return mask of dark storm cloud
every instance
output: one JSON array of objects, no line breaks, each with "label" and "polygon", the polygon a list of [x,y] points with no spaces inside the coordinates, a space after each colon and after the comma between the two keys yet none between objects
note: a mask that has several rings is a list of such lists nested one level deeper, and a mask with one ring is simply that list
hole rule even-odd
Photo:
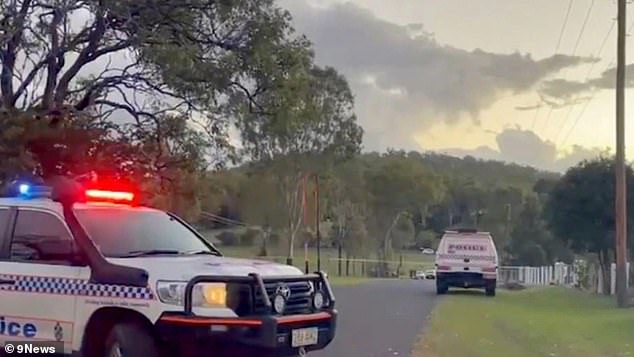
[{"label": "dark storm cloud", "polygon": [[297,31],[307,35],[314,42],[318,64],[334,66],[348,77],[357,98],[357,110],[362,124],[366,129],[366,146],[370,149],[383,149],[387,146],[407,148],[419,148],[412,138],[414,134],[439,121],[454,122],[463,114],[470,114],[475,121],[481,111],[488,108],[502,96],[532,90],[542,79],[567,67],[591,60],[585,58],[557,55],[539,60],[532,59],[531,55],[490,53],[480,49],[469,51],[438,43],[431,34],[425,31],[423,25],[417,24],[403,26],[380,19],[371,12],[351,3],[339,4],[324,8],[311,7],[305,0],[283,0],[279,3],[291,11]]},{"label": "dark storm cloud", "polygon": [[574,146],[571,151],[562,156],[558,154],[557,149],[552,142],[542,140],[533,132],[528,130],[514,129],[507,129],[496,135],[496,139],[498,150],[485,146],[480,147],[472,150],[458,149],[449,149],[441,151],[451,155],[463,157],[467,155],[483,159],[513,162],[546,170],[561,172],[583,160],[597,157],[602,154],[606,153],[606,149],[594,148],[587,148],[579,146]]},{"label": "dark storm cloud", "polygon": [[[540,93],[549,97],[557,99],[566,99],[595,90],[614,90],[616,81],[616,68],[610,68],[599,75],[586,81],[572,81],[561,79],[557,79],[545,81],[540,89]],[[626,87],[630,88],[634,87],[634,64],[631,64],[626,67]]]}]

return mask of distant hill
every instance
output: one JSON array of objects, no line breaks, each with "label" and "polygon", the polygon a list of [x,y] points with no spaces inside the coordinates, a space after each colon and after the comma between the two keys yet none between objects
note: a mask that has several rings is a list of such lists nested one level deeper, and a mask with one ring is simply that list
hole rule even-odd
[{"label": "distant hill", "polygon": [[443,154],[433,153],[425,153],[420,155],[420,159],[424,164],[440,174],[469,178],[480,184],[496,186],[514,186],[531,189],[536,182],[540,179],[557,179],[561,174],[536,169],[532,167],[498,161],[479,159],[469,156],[461,158]]},{"label": "distant hill", "polygon": [[[406,153],[402,151],[393,151],[406,156],[411,160],[418,160],[424,165],[438,174],[447,177],[453,177],[465,180],[471,180],[475,183],[482,186],[506,187],[513,186],[524,189],[532,189],[534,184],[541,179],[557,179],[561,175],[558,173],[545,171],[537,169],[533,167],[493,160],[479,159],[469,156],[462,158],[434,152],[418,152],[412,151]],[[373,152],[363,154],[361,159],[370,164],[382,154]]]}]

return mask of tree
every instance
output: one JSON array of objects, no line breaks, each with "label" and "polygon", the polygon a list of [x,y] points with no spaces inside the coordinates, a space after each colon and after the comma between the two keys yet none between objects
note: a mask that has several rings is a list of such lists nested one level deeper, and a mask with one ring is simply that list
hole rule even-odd
[{"label": "tree", "polygon": [[[601,157],[597,159],[584,161],[574,167],[570,168],[552,190],[545,209],[545,214],[550,228],[555,235],[569,244],[576,253],[596,253],[604,275],[604,282],[609,282],[608,267],[613,260],[614,244],[614,227],[615,223],[614,214],[614,162],[612,158]],[[628,195],[627,205],[628,209],[628,225],[631,225],[634,214],[634,199],[632,195]],[[634,178],[631,167],[627,166],[627,186],[628,192],[633,192],[634,186]],[[628,240],[631,245],[631,236]]]},{"label": "tree", "polygon": [[[392,245],[392,235],[399,222],[404,218],[411,220],[413,212],[417,212],[426,205],[432,205],[442,198],[444,189],[441,179],[435,175],[419,163],[411,161],[402,153],[389,153],[384,156],[367,170],[366,179],[367,185],[370,196],[369,205],[372,214],[369,224],[371,230],[380,241],[378,252],[382,260],[386,260],[391,253]],[[384,263],[382,274],[388,273]]]},{"label": "tree", "polygon": [[562,248],[547,229],[546,225],[541,216],[541,210],[540,203],[536,196],[528,196],[524,203],[518,218],[511,233],[511,239],[506,249],[508,253],[510,263],[516,265],[542,266],[554,263],[557,260],[562,260],[568,258]]},{"label": "tree", "polygon": [[285,232],[288,239],[288,262],[293,262],[295,239],[303,222],[305,202],[304,193],[310,189],[307,175],[322,171],[334,162],[346,159],[359,152],[362,130],[356,123],[356,117],[353,112],[353,97],[346,79],[330,68],[322,69],[314,66],[308,61],[302,66],[289,67],[289,78],[275,91],[263,94],[260,104],[265,112],[255,112],[246,107],[238,114],[244,154],[255,161],[254,169],[261,174],[272,178],[275,185],[275,199],[283,200],[281,215],[287,220]]},{"label": "tree", "polygon": [[333,241],[340,251],[339,258],[342,256],[341,250],[345,250],[349,254],[355,254],[360,245],[350,241],[361,236],[352,234],[355,225],[365,221],[367,214],[367,192],[364,174],[364,169],[360,160],[356,158],[338,164],[331,167],[330,170],[323,175],[321,192],[323,192],[324,200],[323,207],[333,222]]},{"label": "tree", "polygon": [[[39,1],[31,0],[7,0],[0,3],[0,21],[3,31],[0,35],[0,125],[4,138],[0,138],[0,152],[9,159],[3,163],[5,171],[36,171],[45,176],[80,171],[68,162],[65,153],[99,151],[100,145],[106,144],[123,158],[129,150],[136,151],[148,142],[137,133],[154,132],[154,136],[165,133],[161,126],[171,126],[170,117],[175,115],[199,132],[210,136],[207,146],[214,149],[213,157],[220,162],[233,157],[227,137],[234,111],[247,107],[254,112],[262,112],[258,97],[278,87],[286,79],[284,70],[297,61],[310,61],[309,42],[293,33],[289,13],[276,6],[273,0],[247,0],[225,1],[191,0],[92,1],[78,0]],[[63,150],[53,150],[59,142],[64,142]],[[121,164],[129,167],[134,156]],[[111,170],[125,170],[119,166]]]}]

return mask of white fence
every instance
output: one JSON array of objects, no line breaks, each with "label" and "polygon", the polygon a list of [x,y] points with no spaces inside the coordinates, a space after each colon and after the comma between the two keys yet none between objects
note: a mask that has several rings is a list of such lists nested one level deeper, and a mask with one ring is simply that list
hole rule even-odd
[{"label": "white fence", "polygon": [[527,286],[564,285],[577,285],[577,275],[574,271],[574,267],[563,263],[556,263],[555,265],[549,266],[534,267],[526,266],[503,266],[499,268],[499,272],[498,283],[503,284],[509,282],[517,282]]},{"label": "white fence", "polygon": [[[510,282],[517,282],[527,286],[543,286],[550,285],[577,286],[579,282],[579,276],[575,270],[574,266],[561,263],[556,263],[555,265],[549,266],[534,267],[526,266],[503,266],[499,268],[498,284],[502,284]],[[591,277],[593,281],[588,288],[599,294],[603,294],[603,275],[598,271],[598,267],[593,266],[594,272]],[[614,296],[616,289],[616,265],[612,263],[608,274],[610,280],[609,284],[610,294]],[[630,282],[631,277],[630,272],[630,263],[627,263],[627,276],[628,288],[634,284],[634,281]]]}]

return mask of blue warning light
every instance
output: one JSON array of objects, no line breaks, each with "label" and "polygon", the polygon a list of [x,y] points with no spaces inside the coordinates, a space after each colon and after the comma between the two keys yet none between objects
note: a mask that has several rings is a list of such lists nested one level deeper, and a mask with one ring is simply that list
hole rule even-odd
[{"label": "blue warning light", "polygon": [[22,195],[27,195],[29,193],[30,189],[30,185],[26,184],[20,184],[19,187],[19,193]]},{"label": "blue warning light", "polygon": [[50,198],[52,192],[50,187],[46,186],[34,185],[27,183],[19,183],[21,184],[16,184],[17,192],[13,190],[14,194],[18,197],[26,199],[43,198]]}]

